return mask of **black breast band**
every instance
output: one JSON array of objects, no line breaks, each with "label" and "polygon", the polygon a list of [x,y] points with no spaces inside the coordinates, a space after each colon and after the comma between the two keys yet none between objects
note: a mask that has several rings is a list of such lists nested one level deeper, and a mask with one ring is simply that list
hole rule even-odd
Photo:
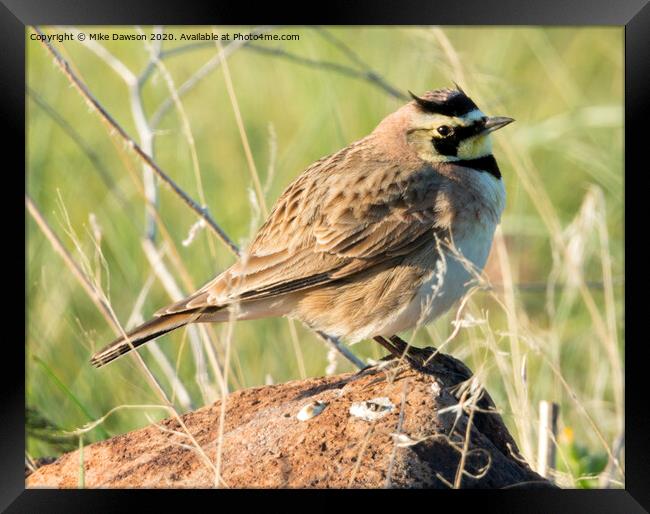
[{"label": "black breast band", "polygon": [[451,161],[450,164],[466,167],[482,172],[488,172],[499,180],[502,176],[495,158],[491,155],[486,156],[475,159],[462,160],[456,161]]}]

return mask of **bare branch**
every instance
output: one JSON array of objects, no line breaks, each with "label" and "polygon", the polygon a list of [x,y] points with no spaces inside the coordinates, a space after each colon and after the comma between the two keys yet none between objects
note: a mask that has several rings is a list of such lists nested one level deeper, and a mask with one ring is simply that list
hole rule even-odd
[{"label": "bare branch", "polygon": [[[200,206],[171,179],[135,141],[103,107],[94,97],[83,82],[72,71],[68,63],[50,43],[43,37],[41,42],[51,54],[61,70],[85,99],[91,108],[97,112],[103,120],[111,126],[127,144],[158,176],[165,183],[199,216],[204,219],[209,226],[221,240],[234,254],[239,255],[239,249],[230,239],[209,214],[206,208]],[[45,36],[41,30],[37,27],[32,27],[38,35]]]},{"label": "bare branch", "polygon": [[[184,135],[189,147],[193,169],[198,190],[199,198],[203,205],[207,205],[207,201],[204,192],[200,169],[198,154],[191,126],[187,114],[179,96],[173,79],[170,73],[160,57],[161,49],[161,42],[159,39],[158,44],[152,45],[146,44],[150,54],[149,64],[141,76],[145,76],[150,65],[154,65],[164,79],[167,85],[181,121]],[[147,122],[147,133],[150,143],[149,153],[153,156],[153,146],[155,135]],[[216,259],[216,248],[213,240],[209,237],[208,241],[212,257]],[[156,30],[160,32],[163,29],[159,26]],[[140,105],[142,100],[141,95],[139,95]]]},{"label": "bare branch", "polygon": [[265,217],[269,215],[261,184],[244,125],[236,95],[232,81],[227,61],[224,55],[224,49],[219,40],[216,41],[217,52],[220,59],[227,91],[234,113],[236,122],[244,150],[249,170],[254,186],[258,202]]},{"label": "bare branch", "polygon": [[[163,261],[164,247],[160,251],[155,248],[153,243],[149,239],[145,239],[142,243],[143,250],[156,276],[159,280],[170,297],[172,301],[176,302],[181,300],[185,296],[169,271]],[[210,390],[209,377],[205,360],[201,345],[198,328],[191,325],[187,327],[187,332],[190,342],[190,347],[192,351],[195,363],[195,380],[202,394],[204,403],[214,400],[210,396]],[[220,380],[223,372],[218,365],[215,370],[216,378]]]},{"label": "bare branch", "polygon": [[376,73],[369,69],[361,71],[349,66],[327,61],[310,59],[288,52],[281,48],[270,48],[252,43],[248,43],[245,48],[261,53],[281,57],[296,63],[315,68],[324,69],[328,69],[349,77],[364,80],[378,87],[390,96],[402,100],[408,100],[406,95],[387,83]]},{"label": "bare branch", "polygon": [[[333,71],[349,77],[366,81],[378,87],[390,96],[402,100],[409,99],[405,94],[391,85],[357,56],[345,45],[327,33],[332,43],[343,50],[346,54],[360,69],[338,63],[307,58],[288,52],[281,48],[270,48],[247,41],[239,41],[231,43],[223,48],[224,57],[228,57],[238,49],[245,49],[286,59],[300,65]],[[183,96],[221,64],[218,55],[208,61],[184,83],[178,89],[178,95]],[[185,53],[191,51],[213,47],[213,42],[198,42],[165,50],[161,54],[161,59]],[[164,116],[173,105],[173,98],[169,97],[162,102],[151,117],[150,122],[151,127],[157,127]],[[251,34],[268,32],[272,29],[264,26],[250,31]]]},{"label": "bare branch", "polygon": [[555,469],[557,436],[557,427],[560,407],[557,403],[544,400],[539,402],[538,446],[537,471],[541,476],[552,480]]},{"label": "bare branch", "polygon": [[[221,60],[229,58],[233,53],[247,45],[247,41],[236,41],[223,48],[221,56],[218,53],[211,58],[177,89],[177,94],[179,98],[196,86],[200,81],[221,65]],[[204,48],[214,48],[212,42],[206,43],[193,43],[181,47],[177,47],[163,51],[160,55],[161,59],[188,51]],[[174,104],[174,99],[170,96],[160,104],[150,119],[150,126],[154,128],[157,127],[164,116]],[[264,33],[272,30],[267,27],[261,27],[251,30],[250,34],[255,34]]]},{"label": "bare branch", "polygon": [[[25,194],[25,200],[28,211],[54,249],[62,258],[92,300],[114,330],[123,337],[127,337],[124,330],[103,292],[94,285],[71,256],[60,240],[43,217],[39,210],[34,204],[29,196]],[[146,365],[138,352],[131,352],[134,358],[143,371],[153,390],[163,401],[192,442],[194,447],[199,453],[204,463],[208,468],[216,471],[212,463],[189,430],[158,382]]]},{"label": "bare branch", "polygon": [[404,100],[408,99],[407,95],[391,86],[364,61],[347,45],[344,42],[337,38],[330,32],[322,28],[315,28],[318,34],[337,48],[347,56],[349,60],[353,62],[360,69],[364,70],[364,74],[362,78],[374,83],[393,97]]},{"label": "bare branch", "polygon": [[114,317],[111,310],[106,301],[94,285],[93,285],[79,265],[72,257],[61,241],[51,228],[29,196],[25,194],[25,203],[30,214],[50,243],[53,249],[59,254],[103,316],[110,325],[117,323],[117,321]]},{"label": "bare branch", "polygon": [[109,190],[117,193],[116,197],[122,207],[126,207],[125,195],[123,191],[113,180],[109,172],[95,151],[83,138],[79,132],[53,108],[49,104],[38,92],[27,86],[26,91],[29,98],[49,117],[76,143],[89,159],[97,171],[105,185]]},{"label": "bare branch", "polygon": [[[151,67],[156,65],[156,60],[161,58],[160,51],[152,58],[138,78],[117,59],[99,44],[89,46],[97,55],[101,57],[120,75],[130,88],[132,109],[136,123],[142,130],[138,130],[141,136],[152,133],[151,128],[156,126],[162,116],[181,96],[221,63],[226,57],[239,48],[246,46],[259,51],[264,47],[242,43],[237,45],[233,43],[224,48],[187,81],[178,88],[175,99],[170,97],[168,108],[164,102],[154,114],[148,124],[144,116],[141,103],[138,101],[139,89],[151,72]],[[233,253],[239,256],[239,249],[211,217],[205,209],[201,207],[188,195],[160,168],[146,151],[132,138],[128,134],[94,97],[83,82],[74,73],[67,62],[45,38],[41,42],[55,59],[58,66],[92,108],[100,115],[101,119],[114,129],[127,144],[181,199],[205,221]],[[302,58],[277,49],[271,53],[292,59],[301,63],[324,68],[331,68],[353,77],[362,78],[374,82],[387,92],[393,96],[404,96],[396,90],[386,86],[382,82],[378,82],[372,73],[358,71],[346,66]],[[324,334],[318,334],[328,345],[338,351],[358,368],[362,368],[366,365],[338,341]],[[149,194],[147,196],[150,211],[153,204]],[[44,34],[37,26],[32,28],[39,34]]]}]

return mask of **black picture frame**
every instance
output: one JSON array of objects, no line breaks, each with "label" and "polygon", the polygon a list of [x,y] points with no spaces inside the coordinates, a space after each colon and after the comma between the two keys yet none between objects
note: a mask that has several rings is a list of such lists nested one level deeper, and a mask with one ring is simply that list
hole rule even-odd
[{"label": "black picture frame", "polygon": [[[76,24],[83,25],[192,24],[211,25],[255,24],[338,25],[344,24],[461,25],[609,25],[625,27],[625,178],[625,231],[626,237],[625,268],[626,281],[625,294],[626,345],[625,353],[626,393],[626,486],[624,490],[556,490],[450,491],[400,491],[439,510],[447,505],[463,510],[476,503],[482,509],[491,504],[500,512],[553,513],[563,512],[620,513],[648,512],[650,508],[650,420],[647,397],[645,338],[642,333],[647,275],[643,246],[647,216],[642,210],[647,190],[635,181],[650,170],[646,147],[650,123],[650,6],[646,0],[512,0],[414,1],[333,1],[316,5],[281,9],[277,2],[256,4],[254,8],[245,3],[155,0],[120,2],[93,0],[3,0],[0,10],[0,100],[5,131],[3,154],[16,160],[5,159],[3,205],[5,241],[10,242],[9,228],[22,229],[12,221],[23,213],[22,238],[26,224],[24,201],[11,179],[20,177],[21,162],[25,161],[25,27],[31,25]],[[237,495],[236,501],[261,498],[271,491],[224,491],[26,490],[24,478],[25,427],[24,422],[25,379],[19,363],[24,357],[24,347],[5,330],[1,348],[5,364],[0,374],[2,398],[0,405],[0,508],[10,512],[110,512],[126,510],[144,500],[152,511],[156,505],[166,506],[163,511],[194,505],[198,499],[213,503],[212,508],[223,507],[221,494]],[[17,304],[13,291],[25,290],[25,281],[6,264],[4,276],[17,282],[5,281],[7,303]],[[273,495],[282,496],[282,502],[309,508],[309,498],[315,491],[273,491]],[[336,491],[337,500],[393,496],[397,491]],[[3,254],[20,259],[20,253],[8,244]],[[200,495],[189,504],[187,494]],[[5,312],[5,326],[11,325],[11,318]]]}]

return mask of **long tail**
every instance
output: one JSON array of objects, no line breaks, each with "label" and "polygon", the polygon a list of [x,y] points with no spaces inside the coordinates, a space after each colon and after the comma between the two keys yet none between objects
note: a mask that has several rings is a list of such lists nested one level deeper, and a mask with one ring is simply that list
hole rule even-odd
[{"label": "long tail", "polygon": [[101,350],[93,355],[91,359],[91,364],[98,368],[106,364],[151,340],[194,321],[202,314],[196,311],[184,312],[160,316],[152,319],[139,326],[127,333],[127,338],[119,337]]}]

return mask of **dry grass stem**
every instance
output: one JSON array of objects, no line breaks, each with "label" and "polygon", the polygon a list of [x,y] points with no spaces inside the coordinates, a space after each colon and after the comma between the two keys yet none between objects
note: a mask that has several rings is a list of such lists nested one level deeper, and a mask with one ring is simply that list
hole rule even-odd
[{"label": "dry grass stem", "polygon": [[[68,63],[50,43],[44,38],[41,42],[52,55],[60,69],[75,87],[93,110],[99,114],[103,121],[105,121],[148,166],[155,171],[159,178],[164,182],[199,216],[205,220],[213,231],[234,254],[238,254],[239,250],[216,222],[212,219],[207,210],[201,207],[174,182],[153,160],[126,132],[101,105],[90,92],[85,85],[73,72]],[[37,34],[44,36],[42,31],[37,27],[32,28]]]}]

